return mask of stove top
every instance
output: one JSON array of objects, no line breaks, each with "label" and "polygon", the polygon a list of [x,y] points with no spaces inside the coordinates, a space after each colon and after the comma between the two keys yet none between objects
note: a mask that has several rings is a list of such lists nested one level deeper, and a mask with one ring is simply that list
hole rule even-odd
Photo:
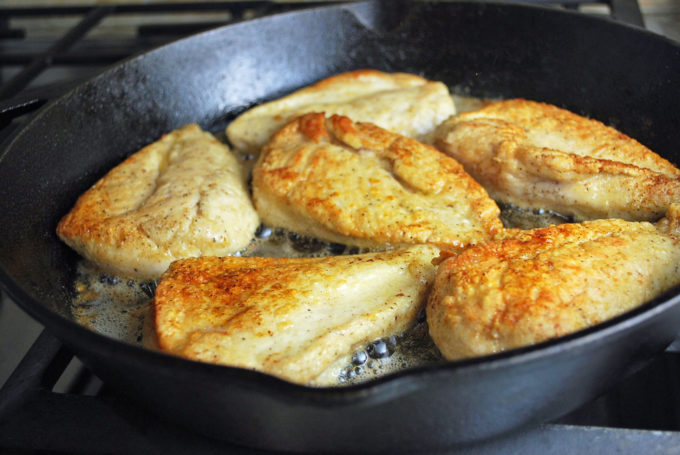
[{"label": "stove top", "polygon": [[[0,291],[0,385],[0,447],[9,453],[43,452],[74,453],[157,453],[172,454],[205,453],[265,453],[208,439],[161,420],[136,406],[130,399],[112,391],[77,360],[61,343],[25,314]],[[257,1],[253,2],[127,3],[122,5],[0,8],[0,141],[17,130],[46,102],[117,61],[189,34],[220,25],[309,5]],[[477,446],[466,448],[455,453],[486,454],[522,452],[528,454],[591,453],[597,450],[607,453],[680,453],[680,340],[645,367],[603,396],[557,421]],[[636,0],[614,0],[604,3],[604,14],[643,27],[644,19]],[[67,26],[55,37],[44,30],[35,34],[23,24],[55,17],[63,18]],[[97,31],[107,20],[123,14],[135,26],[132,35],[126,30],[123,36]],[[591,14],[603,14],[603,8],[592,8],[594,1],[566,0],[555,7],[589,10]],[[528,3],[547,3],[540,0],[533,0]]]}]

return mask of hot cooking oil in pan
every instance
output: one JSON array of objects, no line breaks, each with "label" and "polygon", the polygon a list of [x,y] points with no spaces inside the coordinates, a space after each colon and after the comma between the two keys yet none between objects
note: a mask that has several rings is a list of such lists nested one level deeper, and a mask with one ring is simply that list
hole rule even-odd
[{"label": "hot cooking oil in pan", "polygon": [[[153,324],[152,301],[156,282],[143,282],[115,277],[103,273],[91,264],[80,261],[75,287],[77,296],[72,305],[73,316],[81,324],[97,332],[125,342],[139,345],[151,349],[158,349]],[[424,311],[414,326],[404,333],[376,340],[337,362],[319,379],[317,383],[344,385],[357,383],[400,370],[441,362],[443,358],[429,336]],[[295,233],[262,225],[248,247],[235,254],[239,256],[281,257],[319,257],[344,254],[357,254],[369,251],[301,236]],[[566,222],[565,218],[548,211],[525,210],[510,206],[501,206],[501,217],[505,226],[525,229]],[[459,112],[480,107],[488,101],[462,96],[453,96]],[[248,172],[254,163],[251,157],[241,157],[244,168]]]},{"label": "hot cooking oil in pan", "polygon": [[[148,281],[143,282],[115,277],[101,272],[97,267],[85,261],[80,261],[75,287],[77,296],[72,305],[73,316],[79,323],[97,332],[125,342],[139,345],[151,349],[158,349],[153,328],[153,314],[152,301],[156,283]],[[376,340],[334,365],[318,382],[323,383],[351,384],[401,369],[441,361],[441,356],[427,334],[424,312],[415,327],[403,334]],[[288,231],[260,226],[251,244],[236,255],[241,256],[294,257],[319,257],[346,254],[357,254],[369,251],[304,237]]]},{"label": "hot cooking oil in pan", "polygon": [[[97,332],[119,340],[152,349],[157,349],[153,326],[152,301],[156,283],[151,281],[139,281],[115,277],[103,273],[94,265],[81,260],[75,285],[77,296],[72,305],[73,316],[81,324]],[[423,311],[414,327],[404,333],[376,340],[334,365],[323,378],[319,378],[319,383],[351,384],[361,382],[396,371],[441,362],[442,358],[429,336],[425,315]],[[344,254],[357,254],[369,251],[305,237],[280,229],[274,229],[261,225],[249,246],[236,255],[243,256],[292,257],[319,257]],[[564,222],[565,218],[546,211],[531,211],[503,205],[501,218],[507,227],[531,228]]]}]

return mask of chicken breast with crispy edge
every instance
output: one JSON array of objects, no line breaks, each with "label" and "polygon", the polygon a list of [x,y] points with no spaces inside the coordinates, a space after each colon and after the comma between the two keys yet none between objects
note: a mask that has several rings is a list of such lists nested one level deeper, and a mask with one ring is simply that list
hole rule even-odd
[{"label": "chicken breast with crispy edge", "polygon": [[436,130],[434,142],[436,147],[460,161],[468,172],[483,185],[495,200],[525,208],[548,209],[581,220],[603,218],[616,218],[653,221],[661,218],[671,203],[680,201],[680,171],[672,164],[630,137],[598,121],[586,118],[552,105],[520,99],[512,99],[491,104],[481,109],[453,116]]},{"label": "chicken breast with crispy edge", "polygon": [[431,244],[456,248],[485,241],[502,229],[498,207],[488,196],[485,190],[466,173],[458,162],[431,147],[367,123],[355,123],[347,117],[334,115],[327,119],[322,112],[302,115],[279,131],[265,147],[253,171],[253,195],[256,208],[266,224],[332,242],[371,248],[382,248],[412,244]]},{"label": "chicken breast with crispy edge", "polygon": [[386,73],[374,70],[359,70],[332,76],[279,99],[259,105],[241,114],[228,126],[226,133],[231,143],[237,150],[256,155],[275,132],[301,114],[312,112],[323,112],[345,115],[357,121],[367,121],[399,134],[425,141],[437,125],[455,113],[454,103],[446,85],[440,82],[431,81],[416,75],[404,73]]},{"label": "chicken breast with crispy edge", "polygon": [[439,250],[430,246],[413,246],[408,249],[379,253],[318,258],[208,257],[176,261],[160,280],[155,296],[156,331],[161,349],[189,359],[262,371],[296,383],[320,385],[315,379],[335,362],[375,339],[403,332],[415,322],[425,303],[435,272],[432,262]]},{"label": "chicken breast with crispy edge", "polygon": [[132,155],[108,173],[78,199],[74,207],[58,224],[57,233],[62,240],[85,258],[98,264],[105,270],[113,274],[145,279],[158,278],[175,259],[202,255],[226,255],[237,251],[248,245],[259,223],[259,219],[250,200],[245,180],[237,160],[226,146],[193,123],[166,135]]},{"label": "chicken breast with crispy edge", "polygon": [[643,304],[680,283],[680,206],[672,205],[665,219],[656,224],[611,219],[565,224],[525,231],[518,230],[506,231],[507,238],[474,247],[447,259],[439,265],[434,287],[427,305],[427,320],[431,337],[445,357],[452,360],[501,352],[509,349],[530,345],[565,335],[605,321]]}]

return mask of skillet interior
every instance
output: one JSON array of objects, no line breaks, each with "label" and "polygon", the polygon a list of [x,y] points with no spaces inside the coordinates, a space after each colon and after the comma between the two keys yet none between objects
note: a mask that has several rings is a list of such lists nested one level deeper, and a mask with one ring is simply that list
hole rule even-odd
[{"label": "skillet interior", "polygon": [[604,326],[554,342],[498,356],[428,368],[344,390],[312,390],[251,372],[194,363],[163,356],[102,337],[75,324],[69,306],[77,256],[57,240],[54,229],[58,220],[88,186],[126,156],[167,131],[192,121],[216,132],[247,107],[338,72],[362,68],[412,72],[446,82],[454,90],[478,96],[523,97],[549,102],[605,121],[637,139],[674,163],[679,164],[680,46],[649,33],[606,21],[535,7],[478,3],[410,4],[400,10],[377,2],[282,15],[235,25],[187,39],[121,64],[48,106],[6,146],[0,157],[0,277],[7,292],[25,309],[68,343],[104,380],[130,393],[150,408],[205,433],[249,445],[297,450],[438,447],[490,437],[529,423],[556,417],[602,391],[606,385],[672,340],[680,323],[677,299],[674,292]]}]

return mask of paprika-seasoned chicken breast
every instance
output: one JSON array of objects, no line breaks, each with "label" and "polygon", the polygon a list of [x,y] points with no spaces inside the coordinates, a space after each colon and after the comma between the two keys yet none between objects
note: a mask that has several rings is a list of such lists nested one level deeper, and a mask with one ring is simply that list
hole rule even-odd
[{"label": "paprika-seasoned chicken breast", "polygon": [[301,114],[312,112],[322,112],[345,115],[356,121],[370,122],[396,133],[424,141],[435,127],[455,112],[454,104],[447,87],[443,83],[431,81],[416,75],[403,73],[388,73],[372,70],[359,70],[329,77],[284,97],[255,107],[238,116],[227,128],[227,136],[234,147],[240,151],[256,154],[275,132]]},{"label": "paprika-seasoned chicken breast", "polygon": [[495,200],[527,208],[549,209],[564,215],[571,215],[577,220],[604,218],[616,218],[653,221],[660,219],[672,202],[680,202],[680,171],[673,165],[633,139],[595,120],[585,118],[552,105],[519,99],[512,99],[491,104],[481,109],[454,116],[442,124],[435,133],[434,144],[441,150],[460,161],[468,172],[483,185]]},{"label": "paprika-seasoned chicken breast", "polygon": [[197,125],[191,124],[170,133],[132,155],[108,173],[80,197],[73,208],[58,224],[57,232],[61,239],[84,257],[114,274],[146,279],[159,277],[174,259],[204,255],[227,255],[248,246],[259,223],[259,219],[251,202],[239,164],[227,147]]},{"label": "paprika-seasoned chicken breast", "polygon": [[378,338],[402,332],[414,323],[426,300],[435,272],[432,262],[439,250],[430,246],[414,246],[407,249],[380,253],[318,258],[209,257],[181,260],[173,263],[160,281],[155,294],[156,332],[162,350],[190,359],[251,369],[265,372],[296,383],[321,385],[314,380],[337,360]]},{"label": "paprika-seasoned chicken breast", "polygon": [[483,188],[466,173],[458,162],[431,147],[367,123],[355,123],[347,117],[336,115],[326,118],[322,112],[302,115],[279,131],[265,147],[253,171],[253,195],[256,208],[266,224],[328,241],[363,247],[376,248],[425,243],[456,248],[485,241],[502,229],[498,208]]},{"label": "paprika-seasoned chicken breast", "polygon": [[571,333],[606,320],[646,302],[680,282],[680,206],[673,205],[664,219],[655,225],[648,222],[633,222],[616,219],[589,221],[578,224],[565,224],[525,231],[506,230],[507,238],[474,247],[447,259],[439,265],[434,287],[427,306],[427,320],[432,339],[448,360],[489,354],[536,343]]}]

